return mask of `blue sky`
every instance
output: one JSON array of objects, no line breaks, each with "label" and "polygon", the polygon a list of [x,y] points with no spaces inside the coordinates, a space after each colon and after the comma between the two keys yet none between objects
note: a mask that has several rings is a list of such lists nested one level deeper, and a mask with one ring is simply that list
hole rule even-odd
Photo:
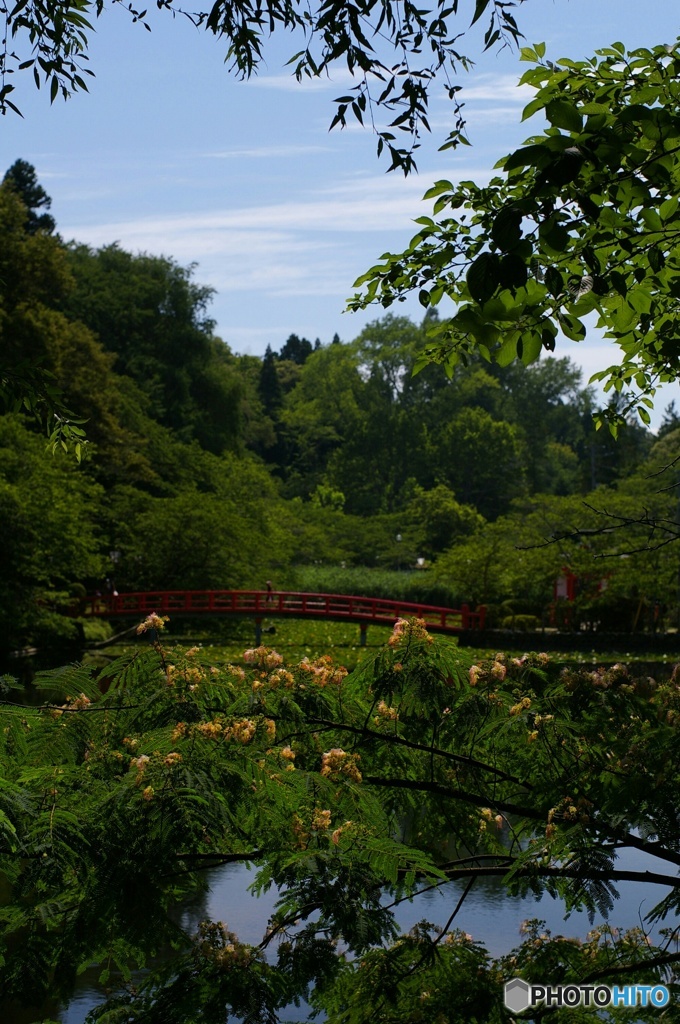
[{"label": "blue sky", "polygon": [[[117,6],[98,19],[90,53],[94,78],[89,91],[50,106],[47,93],[34,90],[29,72],[16,82],[16,98],[25,118],[8,115],[2,121],[2,165],[7,168],[18,156],[33,163],[53,202],[52,211],[62,235],[97,246],[117,241],[125,248],[172,256],[182,264],[197,263],[196,280],[218,290],[212,308],[219,335],[237,352],[263,353],[267,343],[278,349],[291,332],[327,343],[336,331],[344,341],[355,337],[366,322],[381,315],[381,308],[359,314],[342,313],[354,280],[386,250],[403,247],[415,231],[412,219],[430,211],[420,198],[435,178],[483,179],[497,159],[531,132],[518,121],[527,96],[515,84],[525,67],[511,50],[481,55],[480,32],[471,32],[463,51],[479,55],[475,69],[461,77],[472,147],[443,155],[436,151],[450,129],[451,114],[443,90],[432,93],[432,136],[420,150],[418,176],[386,175],[386,161],[378,161],[371,132],[356,128],[328,133],[335,96],[347,91],[348,73],[340,68],[334,78],[299,85],[284,64],[297,48],[292,38],[275,36],[265,48],[266,61],[256,79],[242,83],[230,76],[224,63],[224,43],[155,7],[149,10],[150,33]],[[526,0],[517,15],[528,42],[546,41],[549,57],[587,58],[598,47],[619,39],[631,47],[671,41],[680,31],[676,0],[654,0],[643,7],[631,0]],[[565,341],[561,352],[579,361],[587,375],[608,359],[593,337],[581,346]],[[422,311],[415,300],[394,309],[420,319]],[[464,23],[475,5],[461,2]]]}]

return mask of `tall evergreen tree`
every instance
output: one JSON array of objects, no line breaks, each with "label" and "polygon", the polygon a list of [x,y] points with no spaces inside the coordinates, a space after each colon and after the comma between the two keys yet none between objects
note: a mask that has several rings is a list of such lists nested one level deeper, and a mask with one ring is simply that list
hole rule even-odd
[{"label": "tall evergreen tree", "polygon": [[10,186],[23,202],[27,210],[27,216],[26,229],[28,233],[33,234],[40,230],[49,233],[53,232],[56,226],[54,218],[49,213],[37,213],[36,210],[50,209],[52,200],[38,181],[36,170],[30,163],[19,158],[8,170],[5,175],[3,181]]},{"label": "tall evergreen tree", "polygon": [[289,360],[298,364],[302,365],[310,354],[314,351],[312,344],[308,339],[299,337],[295,334],[291,334],[280,351],[279,356],[279,360]]},{"label": "tall evergreen tree", "polygon": [[268,345],[263,358],[258,387],[259,392],[266,413],[274,419],[278,418],[278,412],[282,403],[282,390],[276,367],[276,358],[270,346]]}]

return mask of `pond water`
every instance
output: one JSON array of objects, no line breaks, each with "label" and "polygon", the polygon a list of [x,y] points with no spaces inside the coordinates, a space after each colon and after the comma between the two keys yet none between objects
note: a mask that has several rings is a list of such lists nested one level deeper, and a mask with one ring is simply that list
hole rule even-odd
[{"label": "pond water", "polygon": [[[521,942],[520,927],[528,918],[542,918],[553,934],[584,938],[590,929],[603,922],[598,916],[592,926],[585,912],[574,913],[565,921],[563,904],[546,895],[538,899],[508,896],[499,879],[479,879],[468,895],[452,926],[469,933],[484,945],[492,956],[502,956]],[[278,896],[273,889],[259,898],[247,891],[256,873],[241,865],[231,865],[209,872],[209,890],[183,911],[182,924],[192,930],[203,919],[221,920],[245,942],[259,943]],[[403,932],[424,919],[443,928],[454,909],[463,890],[463,882],[451,882],[438,889],[425,892],[398,908],[397,920]],[[640,925],[645,915],[669,891],[661,885],[626,882],[618,886],[620,897],[615,904],[610,923],[624,929]],[[96,983],[96,971],[82,976],[78,990],[56,1018],[65,1024],[83,1024],[88,1011],[105,997]],[[668,865],[639,851],[630,851],[618,860],[617,867],[627,870],[667,871]],[[308,1013],[305,1007],[287,1009],[283,1018],[289,1021],[308,1021]]]}]

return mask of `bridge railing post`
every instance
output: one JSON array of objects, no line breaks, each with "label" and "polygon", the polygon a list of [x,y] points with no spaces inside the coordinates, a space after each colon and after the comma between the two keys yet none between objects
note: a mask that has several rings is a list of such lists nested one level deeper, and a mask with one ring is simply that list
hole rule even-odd
[{"label": "bridge railing post", "polygon": [[468,604],[462,604],[461,609],[461,620],[462,629],[466,631],[469,627],[470,617],[470,609]]}]

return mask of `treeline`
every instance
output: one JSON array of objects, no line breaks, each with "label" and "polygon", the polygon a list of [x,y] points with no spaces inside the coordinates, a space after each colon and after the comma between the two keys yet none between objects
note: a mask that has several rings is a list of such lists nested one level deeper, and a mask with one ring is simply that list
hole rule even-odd
[{"label": "treeline", "polygon": [[[633,423],[618,441],[591,426],[595,399],[570,360],[549,358],[529,367],[500,368],[473,361],[448,375],[435,365],[413,372],[428,339],[429,323],[388,316],[370,325],[352,343],[309,341],[294,335],[262,358],[235,354],[216,334],[209,312],[211,293],[171,258],[128,253],[115,244],[98,250],[60,239],[32,166],[17,160],[0,186],[0,336],[4,369],[32,361],[50,370],[63,388],[69,405],[86,423],[90,454],[79,467],[69,455],[47,456],[39,424],[7,406],[0,420],[0,631],[5,649],[41,641],[74,628],[60,613],[71,599],[110,580],[120,589],[261,587],[269,576],[281,587],[296,585],[296,566],[360,566],[415,570],[407,583],[412,597],[516,604],[537,613],[549,603],[556,572],[591,555],[594,545],[612,544],[611,535],[568,538],[520,556],[521,543],[542,544],[552,536],[592,529],[588,504],[633,517],[642,495],[650,508],[646,461],[672,459],[678,446],[675,413],[669,411],[659,439]],[[670,601],[678,557],[665,549],[654,556],[635,554],[606,579],[625,596]],[[654,507],[663,514],[674,500],[665,480]]]}]

